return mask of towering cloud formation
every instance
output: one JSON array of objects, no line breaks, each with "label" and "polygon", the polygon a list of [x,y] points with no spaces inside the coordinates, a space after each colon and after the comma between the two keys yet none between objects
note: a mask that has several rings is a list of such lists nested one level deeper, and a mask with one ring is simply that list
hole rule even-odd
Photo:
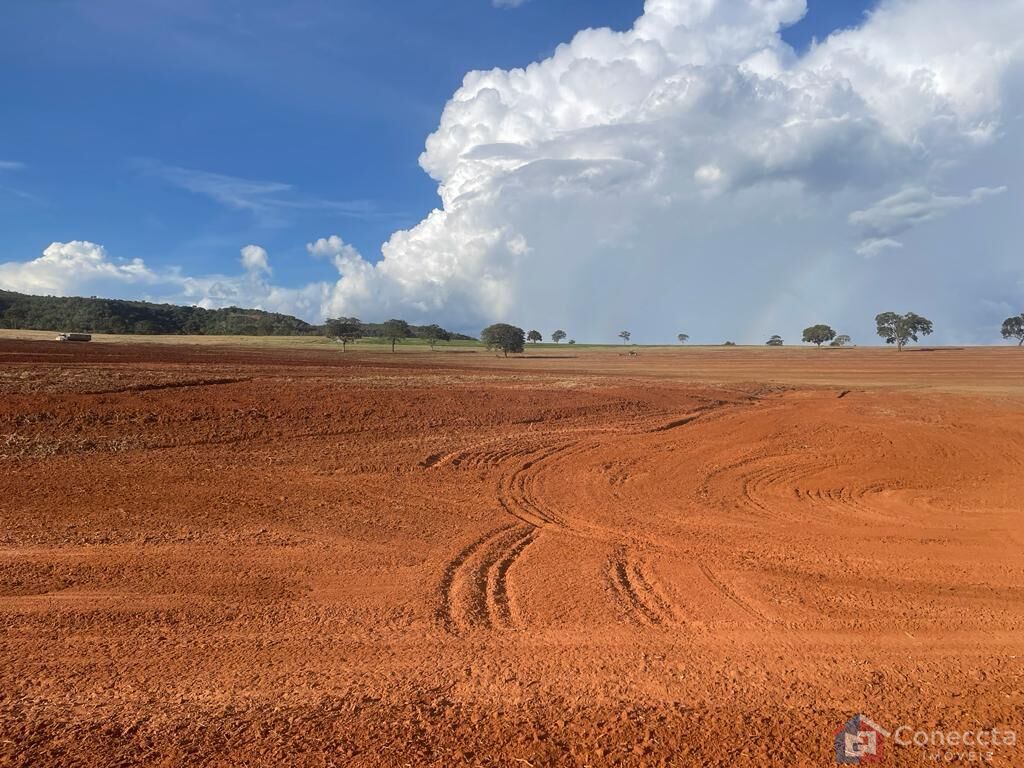
[{"label": "towering cloud formation", "polygon": [[[668,340],[679,327],[752,340],[768,332],[821,317],[850,326],[889,304],[958,313],[935,279],[908,281],[914,272],[953,277],[972,242],[965,234],[933,251],[927,236],[906,244],[894,236],[968,205],[945,220],[947,234],[982,220],[992,192],[1015,174],[995,157],[1019,146],[1024,16],[1022,0],[894,0],[884,3],[857,29],[840,32],[799,57],[780,39],[779,30],[805,14],[805,0],[650,0],[630,31],[586,30],[547,59],[522,69],[470,73],[447,107],[419,162],[438,183],[442,206],[412,230],[395,233],[374,266],[350,255],[337,263],[344,275],[331,294],[329,312],[370,316],[409,313],[473,326],[489,320],[521,319],[534,325],[571,326],[580,337],[599,338],[628,325],[641,340]],[[899,265],[863,260],[900,244]],[[1002,267],[1001,241],[988,242],[993,271]]]}]

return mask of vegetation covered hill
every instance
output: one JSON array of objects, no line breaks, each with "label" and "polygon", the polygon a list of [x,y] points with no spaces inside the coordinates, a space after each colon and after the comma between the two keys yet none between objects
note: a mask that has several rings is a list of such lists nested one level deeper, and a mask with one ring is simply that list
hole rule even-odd
[{"label": "vegetation covered hill", "polygon": [[[235,307],[217,309],[99,298],[36,296],[0,290],[0,328],[113,334],[295,336],[323,334],[324,328],[289,315]],[[360,323],[364,336],[381,336],[382,324]],[[409,334],[416,337],[420,329],[410,325]],[[471,338],[458,334],[452,334],[452,338]]]},{"label": "vegetation covered hill", "polygon": [[60,331],[123,334],[255,335],[315,335],[320,328],[292,316],[233,307],[213,310],[199,307],[96,298],[37,296],[0,291],[0,327],[16,329],[56,330]]}]

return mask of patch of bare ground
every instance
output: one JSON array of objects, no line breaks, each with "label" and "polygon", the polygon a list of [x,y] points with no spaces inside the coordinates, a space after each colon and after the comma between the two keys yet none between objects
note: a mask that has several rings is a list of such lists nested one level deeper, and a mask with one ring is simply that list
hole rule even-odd
[{"label": "patch of bare ground", "polygon": [[[684,355],[581,353],[568,360],[504,360],[418,355],[106,344],[78,346],[0,341],[0,700],[0,765],[502,766],[829,765],[834,730],[860,712],[891,730],[904,723],[925,730],[1020,728],[1024,699],[1024,402],[1018,357],[991,350],[912,356],[854,350],[851,357],[688,350]],[[892,765],[934,764],[923,749],[889,745]],[[999,747],[993,765],[1021,765],[1020,747]]]}]

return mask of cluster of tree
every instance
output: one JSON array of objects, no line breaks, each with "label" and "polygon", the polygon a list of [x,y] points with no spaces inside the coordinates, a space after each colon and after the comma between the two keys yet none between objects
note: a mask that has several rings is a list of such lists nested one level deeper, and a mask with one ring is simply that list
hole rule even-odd
[{"label": "cluster of tree", "polygon": [[[439,340],[450,341],[454,340],[469,341],[476,341],[475,337],[460,333],[443,330],[436,324],[420,326],[408,324],[409,331],[405,338],[417,338],[428,340],[439,330],[443,331],[442,335],[447,334],[448,338],[442,338],[435,335],[435,341]],[[392,324],[389,328],[388,324],[402,321],[389,320],[385,322],[377,323],[359,322],[361,330],[360,334],[362,338],[390,338],[389,333],[393,333],[395,328]]]},{"label": "cluster of tree", "polygon": [[[122,334],[245,335],[297,336],[322,334],[340,341],[343,345],[360,338],[382,338],[391,342],[392,350],[406,338],[420,338],[433,348],[440,341],[473,340],[472,336],[448,331],[437,325],[413,326],[403,320],[393,319],[383,323],[364,323],[356,318],[334,318],[318,326],[289,315],[234,307],[219,309],[97,298],[36,296],[0,290],[0,328]],[[933,322],[915,313],[884,312],[875,317],[878,335],[901,350],[905,345],[933,332]],[[522,353],[526,339],[536,344],[544,339],[539,331],[524,332],[516,326],[496,323],[484,330],[481,339],[489,348]],[[807,343],[840,347],[850,344],[850,337],[837,332],[825,323],[804,328],[802,340]],[[1024,347],[1024,318],[1023,314],[1004,320],[1001,331],[1003,338],[1016,340]],[[566,332],[560,329],[550,335],[556,345],[567,338]],[[765,344],[775,347],[785,345],[781,336],[773,335]],[[632,332],[623,329],[618,335],[624,344],[630,343]],[[676,338],[684,345],[689,339],[688,334],[680,333]]]},{"label": "cluster of tree", "polygon": [[218,309],[96,298],[35,296],[0,290],[0,328],[93,333],[171,335],[265,335],[290,336],[317,335],[320,328],[289,315],[233,307]]},{"label": "cluster of tree", "polygon": [[[851,344],[851,337],[844,334],[839,334],[829,326],[824,324],[819,324],[804,329],[802,339],[803,343],[814,343],[819,347],[827,342],[831,347],[842,347]],[[769,346],[784,346],[784,341],[780,336],[774,335],[765,343]]]},{"label": "cluster of tree", "polygon": [[[886,312],[875,316],[877,334],[900,350],[907,344],[933,332],[932,321],[914,313],[899,314],[894,312]],[[500,323],[489,326],[482,331],[480,339],[488,349],[501,351],[506,357],[511,353],[523,353],[527,341],[538,344],[544,337],[538,330],[525,331],[517,326]],[[392,340],[392,350],[395,343],[412,334],[428,340],[432,347],[437,340],[447,340],[451,338],[468,338],[450,334],[436,325],[413,330],[402,321],[394,320],[382,324],[380,335]],[[816,324],[803,330],[802,342],[815,344],[819,347],[827,343],[832,347],[843,347],[851,344],[851,336],[839,334],[827,324]],[[1024,312],[1019,316],[1009,318],[1003,323],[1002,334],[1004,338],[1015,338],[1024,347]],[[781,336],[773,335],[766,342],[766,346],[781,347],[785,342]],[[561,329],[551,335],[552,342],[559,343],[568,335]],[[618,335],[624,345],[630,342],[632,335],[630,331],[623,330]],[[690,339],[689,334],[679,333],[676,340],[684,344]],[[737,346],[731,341],[726,341],[723,346]],[[358,326],[360,321],[352,319],[353,326]],[[576,344],[575,340],[570,340],[568,344]]]},{"label": "cluster of tree", "polygon": [[[876,316],[876,332],[889,344],[895,344],[900,351],[910,341],[917,342],[921,336],[930,335],[933,331],[933,325],[931,321],[912,312],[904,314],[885,312]],[[851,344],[851,338],[844,334],[839,334],[827,324],[817,324],[804,329],[802,339],[803,343],[812,343],[820,347],[826,343],[833,347],[842,347]],[[769,346],[781,346],[785,343],[780,336],[774,335],[765,343]]]},{"label": "cluster of tree", "polygon": [[[887,344],[895,344],[900,351],[910,342],[917,342],[921,336],[930,335],[933,331],[933,322],[912,312],[904,314],[885,312],[876,316],[876,329],[879,336],[885,340]],[[817,324],[804,329],[802,339],[803,343],[812,343],[820,347],[827,343],[832,347],[842,347],[850,345],[852,341],[849,335],[839,334],[827,324]],[[1002,338],[1017,340],[1019,346],[1024,347],[1024,312],[1020,315],[1008,318],[1002,323]],[[784,345],[784,339],[777,334],[771,336],[766,342],[766,346],[779,347]],[[632,334],[628,331],[623,331],[618,334],[624,344],[629,342]],[[690,339],[686,333],[680,333],[677,337],[679,342],[684,344]],[[723,346],[735,346],[735,342],[727,341]]]},{"label": "cluster of tree", "polygon": [[[804,343],[814,343],[820,346],[827,341],[831,347],[843,347],[849,345],[852,341],[850,336],[843,334],[836,335],[834,330],[827,326],[819,325],[804,330],[803,339]],[[777,334],[770,337],[765,343],[767,346],[776,347],[784,346],[784,339]]]},{"label": "cluster of tree", "polygon": [[[502,323],[498,323],[487,327],[481,333],[480,339],[487,349],[502,351],[507,358],[509,353],[522,353],[525,349],[526,340],[532,343],[540,342],[543,338],[539,331],[533,330],[525,332],[520,327]],[[551,337],[553,342],[557,344],[566,338],[567,334],[562,330],[556,330]],[[570,339],[567,344],[576,345],[576,339]]]},{"label": "cluster of tree", "polygon": [[473,340],[472,337],[448,331],[438,325],[414,326],[403,320],[392,319],[380,324],[371,324],[363,323],[357,318],[343,318],[327,319],[322,327],[324,335],[343,344],[343,351],[347,350],[347,344],[362,338],[382,338],[390,342],[393,353],[397,344],[408,338],[417,338],[426,341],[433,350],[438,342],[456,340]]},{"label": "cluster of tree", "polygon": [[[531,330],[526,333],[526,340],[535,344],[543,341],[543,336],[538,330]],[[554,343],[558,344],[568,336],[564,330],[557,330],[551,334],[551,338]],[[570,340],[569,344],[575,344],[575,340]]]}]

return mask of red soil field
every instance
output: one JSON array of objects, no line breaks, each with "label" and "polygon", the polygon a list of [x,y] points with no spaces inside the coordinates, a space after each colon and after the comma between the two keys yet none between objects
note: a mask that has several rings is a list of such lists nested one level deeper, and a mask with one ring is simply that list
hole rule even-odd
[{"label": "red soil field", "polygon": [[[4,766],[660,766],[822,766],[835,764],[833,733],[859,712],[892,732],[902,725],[925,731],[1024,730],[1024,356],[1019,350],[645,350],[628,359],[617,350],[544,350],[508,361],[480,351],[457,354],[152,344],[65,344],[7,339],[0,341],[0,760]],[[932,750],[887,741],[885,764],[933,765]],[[1024,765],[1022,746],[999,744],[978,757],[994,765]]]}]

